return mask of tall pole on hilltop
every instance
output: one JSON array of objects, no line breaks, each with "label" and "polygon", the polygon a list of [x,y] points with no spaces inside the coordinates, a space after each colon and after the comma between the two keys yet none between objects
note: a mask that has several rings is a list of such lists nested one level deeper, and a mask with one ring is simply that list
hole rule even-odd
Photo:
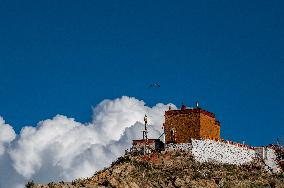
[{"label": "tall pole on hilltop", "polygon": [[144,155],[146,155],[146,151],[148,142],[147,131],[147,123],[148,119],[147,121],[147,116],[145,113],[144,120],[145,125],[143,133],[144,147]]}]

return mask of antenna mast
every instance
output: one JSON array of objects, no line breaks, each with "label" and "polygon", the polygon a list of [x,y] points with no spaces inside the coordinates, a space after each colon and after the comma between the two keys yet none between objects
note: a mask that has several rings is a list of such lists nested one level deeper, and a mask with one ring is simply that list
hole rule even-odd
[{"label": "antenna mast", "polygon": [[148,121],[147,116],[145,113],[144,120],[145,126],[143,132],[144,147],[144,155],[146,155],[146,150],[148,147],[147,148],[148,143],[148,139],[147,134],[148,133],[147,128],[147,123]]}]

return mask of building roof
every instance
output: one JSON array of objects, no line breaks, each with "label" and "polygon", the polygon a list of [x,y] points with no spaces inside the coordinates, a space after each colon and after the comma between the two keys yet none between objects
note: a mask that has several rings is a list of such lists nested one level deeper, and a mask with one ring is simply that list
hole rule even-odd
[{"label": "building roof", "polygon": [[198,108],[187,109],[179,110],[169,110],[165,112],[165,115],[172,115],[183,114],[198,113],[202,113],[213,118],[215,118],[215,117],[214,113],[212,113],[203,109],[202,109],[198,107]]},{"label": "building roof", "polygon": [[[160,139],[148,139],[148,142],[151,142],[160,141]],[[144,139],[138,139],[136,140],[131,140],[134,142],[144,142]]]}]

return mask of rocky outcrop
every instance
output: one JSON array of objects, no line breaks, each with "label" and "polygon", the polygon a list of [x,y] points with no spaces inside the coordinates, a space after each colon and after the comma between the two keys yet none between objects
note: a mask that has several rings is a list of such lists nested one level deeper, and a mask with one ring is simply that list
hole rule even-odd
[{"label": "rocky outcrop", "polygon": [[131,188],[148,187],[179,187],[183,188],[190,187],[213,187],[211,188],[223,187],[284,187],[284,178],[279,175],[274,175],[267,172],[263,163],[257,159],[254,159],[251,163],[241,165],[223,164],[219,164],[212,162],[207,162],[201,163],[195,160],[191,154],[187,152],[178,152],[173,152],[156,153],[146,157],[140,156],[127,155],[118,159],[110,167],[98,172],[91,177],[86,179],[79,179],[72,182],[50,183],[47,185],[34,185],[33,188],[75,188],[84,187],[88,188],[103,187]]}]

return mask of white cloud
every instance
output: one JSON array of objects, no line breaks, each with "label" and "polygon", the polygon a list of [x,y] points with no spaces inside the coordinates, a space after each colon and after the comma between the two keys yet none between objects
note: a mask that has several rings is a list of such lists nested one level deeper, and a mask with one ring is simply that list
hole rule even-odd
[{"label": "white cloud", "polygon": [[[65,180],[69,181],[76,178],[90,176],[96,171],[108,165],[119,156],[123,154],[125,149],[130,147],[132,139],[141,138],[141,131],[143,128],[143,118],[146,113],[149,118],[149,123],[150,137],[157,138],[162,132],[162,124],[164,120],[164,112],[169,105],[159,104],[153,107],[147,107],[144,102],[133,98],[125,96],[114,100],[104,100],[93,109],[93,121],[87,124],[84,124],[62,115],[58,115],[53,118],[39,122],[36,127],[24,127],[17,137],[11,126],[5,124],[3,119],[0,117],[0,188],[8,188],[22,186],[27,181],[32,179],[37,182],[44,182]],[[3,174],[2,169],[5,169],[5,175]]]},{"label": "white cloud", "polygon": [[13,129],[10,125],[6,124],[5,123],[4,119],[0,116],[0,156],[4,154],[5,150],[5,148],[7,145],[8,144],[15,139],[16,135]]}]

